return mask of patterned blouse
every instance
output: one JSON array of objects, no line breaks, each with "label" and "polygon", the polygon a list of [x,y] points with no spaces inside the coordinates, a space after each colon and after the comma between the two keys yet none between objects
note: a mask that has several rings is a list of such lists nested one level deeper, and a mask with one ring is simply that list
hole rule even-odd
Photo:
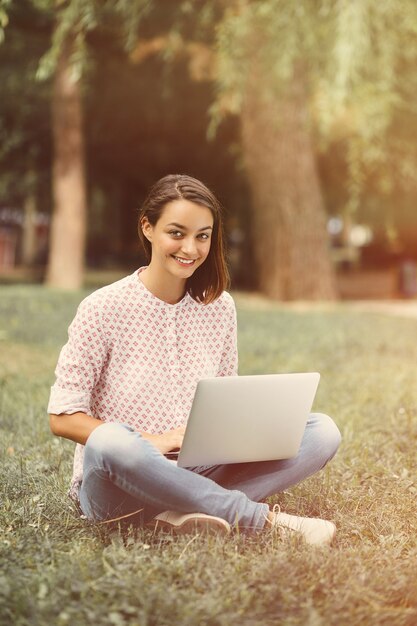
[{"label": "patterned blouse", "polygon": [[[197,383],[202,378],[237,375],[237,361],[236,312],[233,300],[226,291],[214,302],[206,305],[196,302],[187,293],[178,304],[169,304],[157,298],[144,285],[137,274],[145,268],[141,268],[130,275],[93,293],[82,301],[68,331],[68,341],[61,351],[55,373],[56,381],[51,390],[48,413],[61,414],[84,412],[104,421],[125,423],[138,430],[153,433],[160,433],[186,424]],[[77,444],[74,459],[74,468],[70,494],[77,497],[82,475],[84,446]]]}]

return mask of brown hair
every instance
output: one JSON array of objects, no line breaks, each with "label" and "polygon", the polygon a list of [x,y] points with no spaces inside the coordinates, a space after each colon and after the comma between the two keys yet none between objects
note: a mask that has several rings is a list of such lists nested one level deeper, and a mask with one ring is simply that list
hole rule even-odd
[{"label": "brown hair", "polygon": [[167,175],[155,183],[152,187],[140,210],[138,225],[138,234],[148,259],[151,260],[151,244],[143,234],[142,229],[142,220],[146,217],[151,225],[155,226],[161,215],[166,204],[175,200],[184,199],[207,208],[211,211],[214,221],[209,254],[203,264],[199,266],[191,277],[187,279],[186,288],[191,297],[197,301],[206,304],[210,303],[217,299],[230,283],[229,275],[225,259],[224,237],[223,230],[221,205],[212,192],[200,181],[187,175]]}]

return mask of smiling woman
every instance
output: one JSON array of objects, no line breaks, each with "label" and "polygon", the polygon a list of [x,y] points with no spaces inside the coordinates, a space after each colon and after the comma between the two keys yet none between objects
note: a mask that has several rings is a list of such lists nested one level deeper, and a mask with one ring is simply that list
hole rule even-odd
[{"label": "smiling woman", "polygon": [[236,310],[231,296],[223,289],[229,284],[224,252],[220,206],[212,192],[199,181],[185,175],[171,176],[159,180],[152,188],[140,212],[139,234],[149,258],[149,264],[127,277],[92,294],[83,301],[69,330],[69,340],[60,355],[49,405],[51,429],[55,434],[77,441],[71,493],[89,519],[102,521],[139,514],[143,522],[181,532],[198,529],[227,533],[236,522],[243,528],[257,530],[274,526],[297,532],[309,543],[330,543],[336,530],[332,523],[321,519],[309,519],[272,511],[263,500],[321,469],[336,452],[341,437],[337,428],[327,415],[315,414],[309,418],[299,454],[291,459],[199,467],[181,468],[165,457],[167,453],[180,449],[197,384],[201,378],[237,375]]},{"label": "smiling woman", "polygon": [[[216,197],[202,182],[185,175],[169,175],[159,180],[151,189],[140,211],[138,227],[139,235],[151,266],[156,250],[152,237],[154,230],[157,229],[156,235],[168,234],[172,241],[176,240],[177,248],[173,245],[166,253],[175,257],[178,265],[188,266],[193,270],[186,278],[186,291],[196,300],[207,304],[214,301],[229,286],[229,276],[225,260],[224,238],[221,207]],[[200,258],[201,253],[205,258]]]},{"label": "smiling woman", "polygon": [[143,282],[154,294],[170,303],[175,303],[182,299],[186,290],[187,281],[206,260],[210,252],[214,218],[210,210],[206,207],[184,199],[168,202],[156,224],[152,225],[146,215],[142,216],[140,223],[144,237],[152,244],[152,255],[148,268],[143,271],[140,277]]}]

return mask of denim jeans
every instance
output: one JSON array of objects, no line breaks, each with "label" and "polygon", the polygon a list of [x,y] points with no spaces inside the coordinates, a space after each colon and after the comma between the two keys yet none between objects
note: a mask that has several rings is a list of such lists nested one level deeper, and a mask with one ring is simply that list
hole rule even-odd
[{"label": "denim jeans", "polygon": [[179,512],[198,512],[220,517],[232,524],[238,523],[242,528],[262,529],[270,507],[261,501],[267,497],[286,489],[318,471],[334,456],[340,443],[340,432],[335,424],[327,415],[316,413],[310,415],[298,455],[292,459],[235,464],[197,467],[184,469],[162,455],[151,443],[129,427],[119,423],[106,423],[93,430],[85,445],[83,479],[80,491],[80,503],[83,513],[90,519],[97,521],[110,519],[141,510],[140,517],[144,523],[164,510],[175,510]]}]

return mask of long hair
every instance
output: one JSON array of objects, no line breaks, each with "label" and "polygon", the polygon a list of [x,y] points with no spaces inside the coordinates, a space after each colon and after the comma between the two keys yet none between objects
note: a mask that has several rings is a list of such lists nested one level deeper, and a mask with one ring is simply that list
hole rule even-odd
[{"label": "long hair", "polygon": [[144,248],[148,261],[150,261],[152,250],[151,244],[142,232],[142,220],[146,217],[151,225],[155,226],[161,215],[166,204],[175,200],[184,199],[209,209],[213,217],[213,228],[209,253],[203,264],[199,266],[191,277],[187,279],[186,290],[192,298],[199,302],[206,304],[215,301],[229,285],[230,280],[225,258],[224,238],[221,205],[213,193],[200,181],[187,175],[167,175],[153,185],[139,212],[138,229],[139,238]]}]

